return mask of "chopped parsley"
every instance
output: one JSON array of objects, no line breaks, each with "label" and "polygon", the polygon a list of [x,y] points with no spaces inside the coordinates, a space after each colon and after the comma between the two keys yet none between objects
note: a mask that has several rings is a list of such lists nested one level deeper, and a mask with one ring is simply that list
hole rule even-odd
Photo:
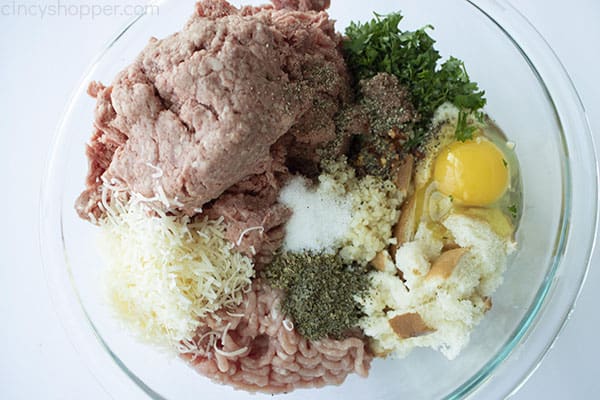
[{"label": "chopped parsley", "polygon": [[461,110],[458,115],[457,124],[455,134],[456,139],[463,142],[469,140],[473,138],[473,134],[477,129],[477,127],[469,124],[467,119],[468,115],[467,113]]},{"label": "chopped parsley", "polygon": [[518,214],[518,210],[516,205],[514,203],[507,208],[509,212],[513,218],[514,219],[516,219]]},{"label": "chopped parsley", "polygon": [[459,117],[456,129],[456,138],[463,141],[471,138],[475,129],[467,123],[469,114],[478,114],[485,104],[484,92],[480,90],[475,82],[471,82],[462,61],[453,57],[438,65],[441,56],[434,46],[435,41],[427,32],[432,26],[428,25],[415,31],[403,31],[398,28],[403,16],[399,13],[393,13],[385,16],[376,14],[374,19],[363,24],[352,22],[345,32],[347,39],[343,44],[348,64],[357,80],[369,78],[380,72],[385,72],[395,75],[403,85],[407,86],[411,94],[411,100],[422,118],[415,128],[408,146],[416,148],[423,142],[435,110],[444,102],[449,101],[459,108]]}]

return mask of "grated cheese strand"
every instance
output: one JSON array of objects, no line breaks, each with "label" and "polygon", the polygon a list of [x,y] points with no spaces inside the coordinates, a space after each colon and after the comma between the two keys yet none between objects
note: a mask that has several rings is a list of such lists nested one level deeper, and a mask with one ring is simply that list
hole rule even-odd
[{"label": "grated cheese strand", "polygon": [[253,231],[259,231],[261,235],[264,233],[264,227],[262,226],[253,226],[255,227],[251,227],[247,228],[241,232],[239,237],[235,244],[238,246],[240,246],[243,240],[244,236]]}]

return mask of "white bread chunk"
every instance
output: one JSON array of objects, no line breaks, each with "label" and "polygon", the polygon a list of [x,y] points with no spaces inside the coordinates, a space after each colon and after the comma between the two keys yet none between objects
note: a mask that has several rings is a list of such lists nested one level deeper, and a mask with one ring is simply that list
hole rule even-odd
[{"label": "white bread chunk", "polygon": [[446,218],[443,224],[453,235],[457,244],[461,247],[469,248],[471,255],[469,259],[473,266],[464,268],[460,276],[452,276],[452,283],[463,291],[468,279],[466,275],[477,276],[480,282],[477,289],[482,296],[490,296],[501,285],[506,267],[508,255],[513,252],[515,247],[513,241],[509,238],[503,238],[495,234],[489,224],[481,220],[458,214],[452,214]]}]

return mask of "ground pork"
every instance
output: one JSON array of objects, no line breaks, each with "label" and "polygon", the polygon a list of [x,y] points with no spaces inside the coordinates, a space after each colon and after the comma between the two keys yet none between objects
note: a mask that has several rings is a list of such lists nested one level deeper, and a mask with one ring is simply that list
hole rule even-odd
[{"label": "ground pork", "polygon": [[326,13],[308,10],[323,9],[328,3],[323,1],[276,1],[275,6],[235,8],[224,0],[204,0],[197,4],[196,11],[183,30],[162,40],[153,39],[132,64],[120,73],[110,87],[92,82],[88,92],[97,99],[94,124],[95,131],[87,150],[90,165],[86,189],[77,200],[76,209],[84,219],[100,218],[102,211],[98,206],[103,186],[109,184],[154,201],[156,207],[192,214],[242,180],[248,185],[268,173],[273,162],[271,147],[284,135],[289,136],[288,143],[293,150],[289,157],[297,163],[316,163],[315,149],[335,137],[333,117],[349,94],[348,76],[340,49],[340,39]]},{"label": "ground pork", "polygon": [[317,11],[321,11],[327,9],[330,4],[330,0],[273,0],[274,5],[278,8],[288,8],[296,10],[305,11],[313,10]]},{"label": "ground pork", "polygon": [[280,311],[281,292],[262,285],[259,281],[255,281],[252,290],[245,295],[245,300],[237,310],[222,311],[211,317],[204,319],[193,340],[181,344],[181,355],[193,365],[201,373],[217,382],[231,385],[237,388],[254,392],[281,393],[304,387],[319,387],[330,384],[341,384],[350,373],[356,373],[362,376],[367,376],[372,357],[364,340],[360,337],[350,337],[341,340],[325,339],[318,341],[309,341],[298,334],[291,324]]}]

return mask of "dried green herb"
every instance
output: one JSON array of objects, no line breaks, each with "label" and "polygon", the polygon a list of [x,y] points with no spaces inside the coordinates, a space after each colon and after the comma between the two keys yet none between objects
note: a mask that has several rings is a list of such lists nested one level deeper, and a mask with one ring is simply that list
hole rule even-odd
[{"label": "dried green herb", "polygon": [[340,338],[351,328],[356,326],[362,314],[360,306],[353,298],[357,295],[365,294],[369,284],[367,272],[367,268],[356,264],[346,265],[337,255],[330,255],[306,253],[281,253],[276,256],[270,265],[263,270],[262,275],[271,286],[285,290],[285,296],[282,303],[283,312],[293,319],[294,324],[299,333],[310,340],[317,340],[325,337]]}]

